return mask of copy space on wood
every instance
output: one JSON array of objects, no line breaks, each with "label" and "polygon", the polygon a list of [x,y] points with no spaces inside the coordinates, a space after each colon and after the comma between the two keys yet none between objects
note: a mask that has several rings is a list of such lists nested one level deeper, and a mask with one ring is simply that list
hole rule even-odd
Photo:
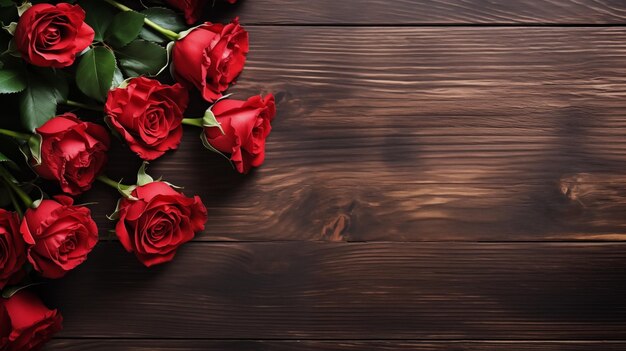
[{"label": "copy space on wood", "polygon": [[391,351],[399,350],[424,351],[498,351],[505,350],[528,351],[586,351],[590,350],[621,351],[626,347],[626,342],[604,342],[600,341],[590,342],[526,342],[480,341],[442,342],[431,341],[427,342],[411,341],[270,341],[222,341],[200,340],[170,340],[154,339],[132,340],[89,340],[61,339],[50,342],[48,346],[50,350],[63,351],[82,351],[86,350],[101,351],[145,350],[158,351],[189,351],[193,350],[214,351],[268,350],[277,351]]},{"label": "copy space on wood", "polygon": [[474,0],[396,0],[392,2],[385,0],[346,0],[342,1],[330,0],[317,0],[313,1],[301,0],[261,0],[247,1],[239,1],[238,6],[218,6],[213,12],[217,20],[229,20],[235,16],[240,16],[244,24],[301,24],[368,25],[372,26],[379,25],[467,24],[623,24],[626,19],[626,2],[619,0],[527,0],[505,1]]},{"label": "copy space on wood", "polygon": [[[248,176],[236,175],[222,158],[203,149],[198,139],[199,130],[187,129],[180,149],[150,164],[150,172],[184,188],[185,193],[200,195],[209,208],[209,223],[197,240],[446,241],[500,241],[623,240],[626,236],[626,136],[626,74],[623,63],[626,58],[626,28],[525,27],[469,28],[251,27],[252,46],[245,72],[230,92],[242,100],[253,94],[273,92],[278,99],[278,114],[268,141],[266,164]],[[104,216],[114,209],[116,195],[99,185],[84,199],[101,203],[93,212],[102,228],[112,228]],[[111,163],[111,174],[132,181],[138,162],[128,151],[118,146],[110,157],[123,161]],[[196,106],[189,114],[200,115],[203,106]]]},{"label": "copy space on wood", "polygon": [[181,249],[173,263],[146,269],[115,242],[104,242],[97,246],[89,261],[63,279],[51,282],[40,288],[44,301],[60,309],[65,317],[65,329],[59,337],[251,339],[331,339],[354,340],[358,339],[523,340],[626,340],[626,303],[623,298],[626,291],[626,243],[509,243],[505,244],[469,243],[322,243],[300,242],[276,243],[191,243]]}]

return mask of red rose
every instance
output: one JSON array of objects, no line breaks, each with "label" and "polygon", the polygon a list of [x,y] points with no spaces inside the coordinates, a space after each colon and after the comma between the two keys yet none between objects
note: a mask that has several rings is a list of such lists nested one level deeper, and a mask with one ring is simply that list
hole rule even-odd
[{"label": "red rose", "polygon": [[28,209],[25,214],[19,230],[28,246],[28,259],[42,276],[49,278],[59,278],[86,260],[88,254],[98,242],[98,229],[91,216],[90,210],[82,206],[73,206],[73,201],[69,196],[59,195],[53,199],[44,199],[36,209]]},{"label": "red rose", "polygon": [[86,14],[80,6],[61,3],[57,5],[45,4],[38,4],[34,5],[24,12],[18,22],[14,37],[17,48],[25,60],[33,65],[47,67],[64,67],[72,65],[77,55],[92,43],[94,36],[94,30],[84,22]]},{"label": "red rose", "polygon": [[[209,1],[205,0],[166,0],[168,4],[182,11],[186,20],[187,24],[192,24],[197,22],[201,16],[205,5]],[[229,3],[234,4],[237,0],[227,0]]]},{"label": "red rose", "polygon": [[190,25],[198,21],[198,20],[202,14],[203,10],[206,0],[166,0],[170,5],[182,11],[183,11],[186,22]]},{"label": "red rose", "polygon": [[26,260],[26,245],[21,236],[19,230],[19,216],[15,213],[0,209],[0,290],[7,284],[15,283],[16,273],[20,271]]},{"label": "red rose", "polygon": [[118,208],[119,220],[116,226],[116,233],[121,243],[128,252],[134,252],[138,259],[147,267],[172,260],[179,246],[193,239],[196,232],[203,230],[207,217],[206,209],[198,196],[189,198],[178,192],[165,182],[155,181],[138,187],[130,194],[137,199],[125,198],[121,200]]},{"label": "red rose", "polygon": [[231,154],[231,160],[239,173],[246,173],[253,167],[258,167],[263,163],[265,156],[265,141],[271,130],[271,124],[276,112],[274,96],[270,94],[263,98],[259,96],[254,96],[245,101],[226,99],[218,101],[211,109],[222,128],[224,134],[216,127],[208,127],[204,129],[205,136],[209,144],[219,151]]},{"label": "red rose", "polygon": [[63,191],[72,195],[76,195],[90,188],[97,175],[102,171],[107,159],[106,152],[109,148],[110,138],[105,128],[93,123],[80,121],[73,113],[65,113],[65,114],[52,118],[35,131],[42,137],[41,154],[42,163],[34,167],[35,172],[45,179],[58,181]]},{"label": "red rose", "polygon": [[153,160],[161,156],[168,150],[178,148],[182,135],[182,125],[183,113],[189,101],[187,92],[179,83],[172,86],[162,84],[156,80],[140,77],[131,79],[125,87],[114,89],[109,92],[105,108],[108,124],[122,135],[132,150],[145,160]]},{"label": "red rose", "polygon": [[29,292],[22,290],[8,299],[0,299],[0,350],[7,351],[27,351],[39,349],[44,344],[51,339],[52,335],[62,329],[62,316],[55,310],[48,309],[36,296]]},{"label": "red rose", "polygon": [[243,69],[249,47],[248,40],[248,34],[239,24],[236,18],[231,24],[214,24],[207,22],[192,30],[185,36],[177,41],[173,49],[173,69],[176,79],[189,86],[194,86],[200,90],[204,99],[210,102],[216,101],[240,73]]}]

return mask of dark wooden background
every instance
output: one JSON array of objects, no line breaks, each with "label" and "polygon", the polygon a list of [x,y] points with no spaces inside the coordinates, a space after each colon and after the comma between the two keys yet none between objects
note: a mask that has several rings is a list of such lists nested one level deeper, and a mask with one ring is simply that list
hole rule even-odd
[{"label": "dark wooden background", "polygon": [[[626,0],[411,0],[246,0],[220,16],[239,16],[251,34],[251,50],[245,71],[231,91],[241,98],[260,93],[275,92],[279,111],[268,143],[266,165],[248,176],[235,175],[220,158],[203,150],[195,129],[188,129],[180,149],[151,164],[151,173],[185,187],[186,194],[200,194],[209,209],[209,227],[181,250],[172,263],[146,270],[107,233],[88,261],[65,278],[40,288],[46,302],[61,309],[66,327],[46,350],[626,350]],[[113,152],[110,175],[132,180],[139,161],[120,145]],[[113,209],[116,195],[99,185],[84,199],[99,202],[93,212],[104,229],[112,228],[104,216]]]}]

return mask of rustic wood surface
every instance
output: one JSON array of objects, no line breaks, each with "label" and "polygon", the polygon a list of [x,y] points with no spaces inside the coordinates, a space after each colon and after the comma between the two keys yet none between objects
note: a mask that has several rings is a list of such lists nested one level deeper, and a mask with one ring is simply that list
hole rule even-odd
[{"label": "rustic wood surface", "polygon": [[[250,60],[233,93],[243,97],[272,90],[278,97],[278,116],[267,146],[267,163],[256,172],[246,177],[234,175],[220,157],[206,152],[198,141],[197,130],[189,128],[180,149],[152,163],[151,172],[202,196],[210,211],[211,221],[199,240],[313,240],[336,241],[386,240],[397,241],[490,240],[623,240],[626,236],[626,137],[626,28],[448,28],[252,27]],[[116,195],[101,185],[84,200],[100,202],[95,215],[103,227],[113,227],[105,217],[115,207]],[[113,162],[111,173],[130,180],[140,161],[120,148],[115,155],[126,156],[127,162]]]},{"label": "rustic wood surface", "polygon": [[483,0],[396,0],[392,2],[387,0],[356,0],[348,1],[326,0],[244,0],[234,7],[228,6],[220,6],[213,11],[222,18],[240,17],[244,24],[260,24],[283,25],[287,24],[380,25],[465,24],[555,24],[623,24],[626,19],[626,2],[619,0],[523,0],[505,1]]},{"label": "rustic wood surface", "polygon": [[[105,215],[113,209],[116,195],[99,185],[81,200],[100,203],[92,209],[103,230],[102,241],[88,261],[65,278],[38,288],[45,300],[65,315],[65,329],[45,350],[542,350],[622,350],[626,348],[626,165],[626,26],[626,2],[619,0],[538,0],[504,1],[470,0],[357,1],[245,0],[220,17],[239,16],[251,34],[251,51],[245,72],[231,91],[241,98],[271,91],[277,96],[279,112],[267,146],[266,165],[247,176],[235,175],[223,160],[202,150],[194,129],[187,129],[180,149],[150,164],[150,172],[201,196],[209,209],[208,229],[181,250],[172,263],[147,270],[122,249],[111,234]],[[119,144],[113,151],[110,175],[131,181],[139,161]],[[203,106],[197,103],[188,114],[199,114]]]},{"label": "rustic wood surface", "polygon": [[527,351],[548,351],[552,350],[567,351],[587,351],[592,350],[615,351],[623,351],[626,347],[626,342],[512,342],[508,341],[502,342],[468,341],[444,342],[431,341],[427,342],[409,341],[219,341],[197,340],[157,340],[159,341],[98,339],[90,340],[65,340],[53,340],[49,346],[49,350],[74,351],[82,351],[86,350],[101,351],[191,351],[203,350],[212,351],[237,350],[274,351],[312,351],[316,350],[331,351],[393,351],[397,350],[406,351],[498,351],[506,350]]},{"label": "rustic wood surface", "polygon": [[116,242],[100,243],[90,263],[65,278],[46,285],[41,290],[51,304],[60,308],[66,316],[65,329],[59,336],[75,338],[83,337],[253,339],[412,339],[593,340],[626,340],[626,286],[625,277],[626,243],[455,243],[322,243],[300,242],[268,243],[195,243],[182,248],[173,264],[148,269],[143,267]]}]

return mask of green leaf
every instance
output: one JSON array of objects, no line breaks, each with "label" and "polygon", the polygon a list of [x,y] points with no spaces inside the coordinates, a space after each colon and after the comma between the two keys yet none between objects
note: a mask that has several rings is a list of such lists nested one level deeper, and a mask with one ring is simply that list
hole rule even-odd
[{"label": "green leaf", "polygon": [[23,124],[28,130],[33,131],[51,118],[55,116],[57,104],[67,99],[68,90],[67,81],[60,71],[45,69],[34,69],[27,75],[27,87],[20,95],[19,103],[20,109],[20,116]]},{"label": "green leaf", "polygon": [[137,176],[137,184],[138,186],[142,186],[152,182],[154,182],[154,180],[151,176],[146,173],[146,167],[148,163],[144,161],[139,169]]},{"label": "green leaf", "polygon": [[15,6],[15,2],[14,4],[13,0],[0,0],[0,7],[2,7]]},{"label": "green leaf", "polygon": [[108,92],[112,84],[116,65],[115,61],[115,57],[112,51],[105,47],[96,47],[89,50],[83,55],[76,72],[76,82],[79,89],[86,95],[100,101],[105,101]]},{"label": "green leaf", "polygon": [[129,11],[127,12],[122,12],[115,15],[111,24],[106,31],[105,40],[109,43],[116,47],[121,47],[125,46],[135,39],[136,39],[143,27],[145,15],[135,12]]},{"label": "green leaf", "polygon": [[6,164],[7,165],[11,167],[11,168],[18,169],[17,167],[18,167],[16,163],[8,157],[2,153],[0,151],[0,163]]},{"label": "green leaf", "polygon": [[94,41],[103,41],[106,33],[114,18],[117,12],[112,6],[101,0],[84,0],[80,1],[80,5],[86,13],[85,22],[91,26],[95,32]]},{"label": "green leaf", "polygon": [[0,94],[11,93],[15,93],[23,91],[27,85],[27,81],[24,72],[16,69],[0,69]]},{"label": "green leaf", "polygon": [[[149,19],[162,27],[175,32],[179,32],[187,29],[184,19],[175,12],[173,10],[161,7],[152,7],[140,12],[143,14]],[[145,27],[141,30],[140,37],[146,40],[162,44],[165,44],[168,40],[150,28]]]},{"label": "green leaf", "polygon": [[167,54],[166,49],[156,44],[142,40],[136,40],[117,51],[121,69],[125,72],[126,76],[133,77],[144,75],[152,76],[158,74],[167,64]]}]

